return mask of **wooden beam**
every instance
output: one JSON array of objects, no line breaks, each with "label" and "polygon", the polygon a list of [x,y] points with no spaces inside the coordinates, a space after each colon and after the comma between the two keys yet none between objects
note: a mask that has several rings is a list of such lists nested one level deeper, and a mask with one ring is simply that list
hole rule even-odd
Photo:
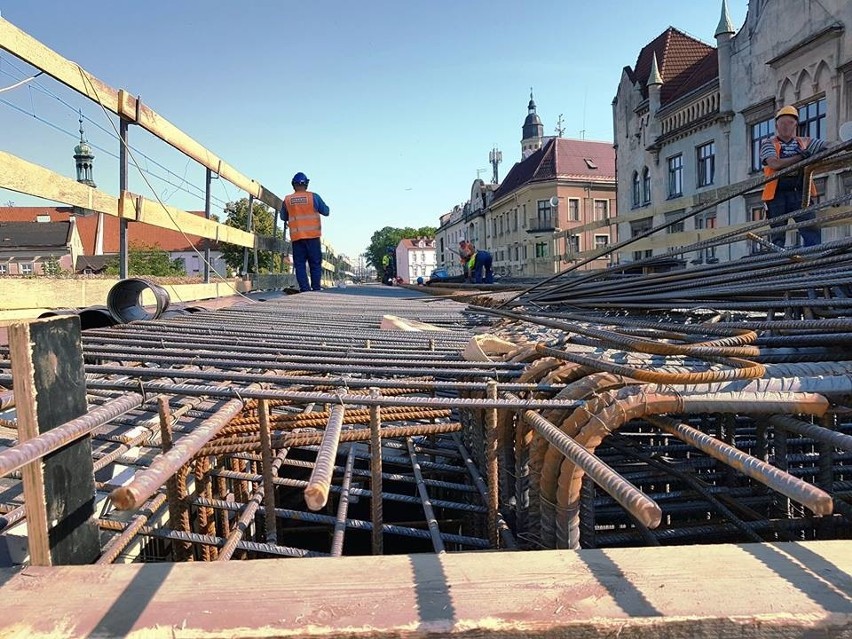
[{"label": "wooden beam", "polygon": [[[90,435],[77,440],[22,469],[30,560],[33,565],[89,564],[100,554],[99,531],[94,515],[95,486]],[[12,372],[18,412],[18,438],[22,443],[84,414],[87,410],[79,316],[62,316],[26,323],[13,323],[8,330]]]},{"label": "wooden beam", "polygon": [[62,203],[173,230],[181,230],[186,233],[233,244],[250,247],[254,246],[255,236],[242,230],[146,199],[125,191],[119,199],[115,197],[0,150],[0,187]]},{"label": "wooden beam", "polygon": [[0,570],[0,637],[145,637],[149,639],[183,637],[365,637],[491,637],[599,637],[691,639],[697,637],[760,639],[848,638],[852,622],[852,557],[847,540],[821,542],[594,549],[567,551],[489,552],[253,560],[209,563],[160,563]]},{"label": "wooden beam", "polygon": [[206,148],[124,90],[116,90],[85,71],[79,64],[68,60],[4,19],[0,18],[0,48],[12,54],[104,107],[109,111],[139,125],[239,188],[279,211],[282,199],[255,181],[247,177],[226,163]]}]

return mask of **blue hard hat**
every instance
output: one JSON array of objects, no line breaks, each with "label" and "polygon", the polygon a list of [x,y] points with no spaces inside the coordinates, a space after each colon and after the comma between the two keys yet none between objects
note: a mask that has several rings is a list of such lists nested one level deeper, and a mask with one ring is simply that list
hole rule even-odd
[{"label": "blue hard hat", "polygon": [[306,175],[302,172],[297,172],[293,177],[291,183],[293,184],[308,185],[309,181]]}]

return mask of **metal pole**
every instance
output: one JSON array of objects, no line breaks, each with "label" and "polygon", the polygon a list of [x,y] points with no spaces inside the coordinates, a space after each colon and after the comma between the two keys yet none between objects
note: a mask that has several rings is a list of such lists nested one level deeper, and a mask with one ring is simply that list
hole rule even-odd
[{"label": "metal pole", "polygon": [[[212,171],[208,168],[206,169],[205,190],[205,218],[210,220],[211,214],[211,191]],[[210,283],[210,239],[204,239],[204,283]]]},{"label": "metal pole", "polygon": [[[120,149],[119,150],[119,192],[121,193],[128,190],[128,122],[122,118],[119,118]],[[128,252],[129,248],[127,231],[128,227],[128,223],[127,219],[123,217],[119,219],[119,278],[124,279],[128,278],[129,263]]]},{"label": "metal pole", "polygon": [[[254,199],[252,195],[249,195],[246,227],[246,231],[250,233],[252,232],[253,220],[253,214],[252,212]],[[248,273],[248,267],[249,251],[248,247],[244,247],[243,254],[243,262],[242,273],[244,278]]]}]

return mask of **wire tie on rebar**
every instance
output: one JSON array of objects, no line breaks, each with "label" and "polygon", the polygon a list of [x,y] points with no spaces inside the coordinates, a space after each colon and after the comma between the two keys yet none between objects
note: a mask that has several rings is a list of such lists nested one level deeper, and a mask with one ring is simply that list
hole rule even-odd
[{"label": "wire tie on rebar", "polygon": [[143,380],[141,377],[136,380],[139,386],[140,393],[142,397],[142,402],[143,406],[147,401],[147,393],[144,384]]},{"label": "wire tie on rebar", "polygon": [[245,401],[242,397],[240,393],[239,388],[233,388],[233,392],[237,399],[244,405],[245,405]]}]

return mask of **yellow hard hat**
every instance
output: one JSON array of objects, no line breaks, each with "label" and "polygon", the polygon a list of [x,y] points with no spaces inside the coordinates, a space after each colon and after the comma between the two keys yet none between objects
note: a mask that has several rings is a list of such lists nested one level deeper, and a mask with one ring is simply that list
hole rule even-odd
[{"label": "yellow hard hat", "polygon": [[778,110],[775,116],[776,121],[780,116],[792,116],[798,120],[799,115],[798,110],[795,106],[787,105]]}]

